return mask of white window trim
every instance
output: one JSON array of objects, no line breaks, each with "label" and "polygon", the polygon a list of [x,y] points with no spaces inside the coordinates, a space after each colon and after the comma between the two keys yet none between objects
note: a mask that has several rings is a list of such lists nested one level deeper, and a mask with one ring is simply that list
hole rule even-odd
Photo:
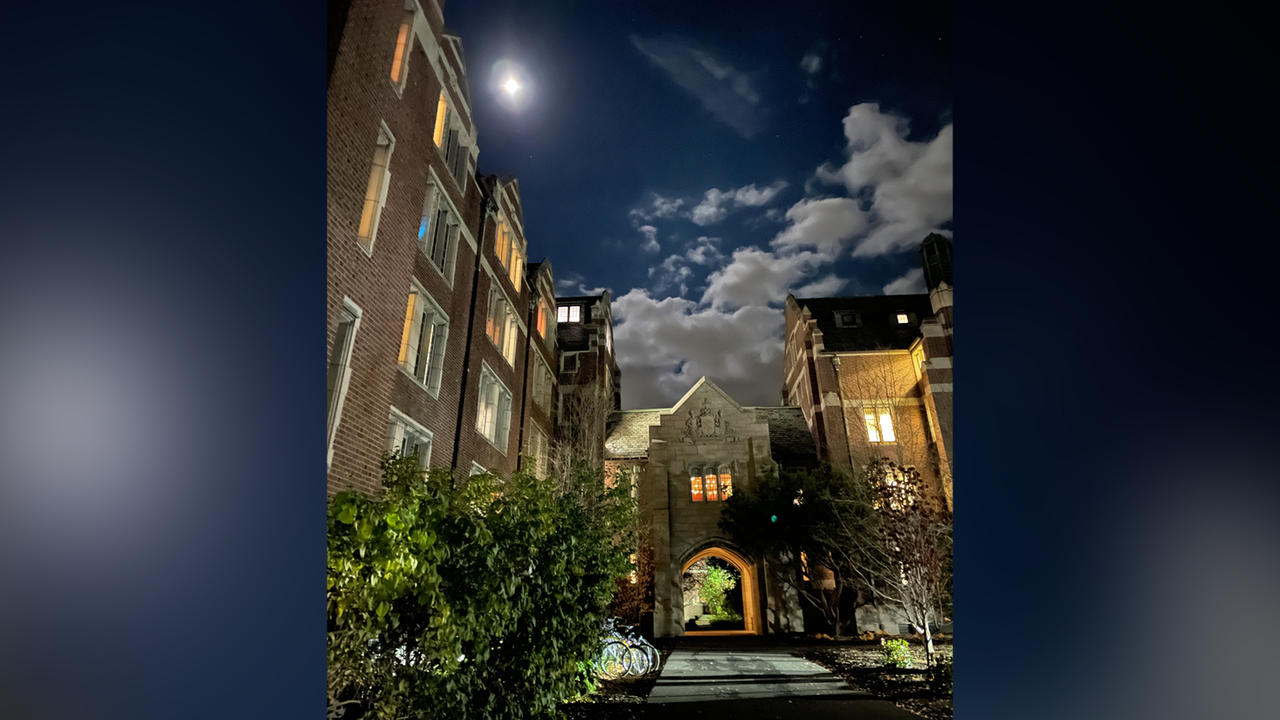
[{"label": "white window trim", "polygon": [[[385,207],[392,175],[390,169],[391,162],[393,157],[396,144],[396,139],[385,121],[380,119],[379,124],[380,132],[385,132],[390,141],[388,147],[383,180],[379,192],[379,200],[371,224],[368,247],[366,248],[360,240],[359,231],[359,217],[357,219],[356,245],[371,259],[375,247],[382,214]],[[360,205],[363,209],[363,198]]]},{"label": "white window trim", "polygon": [[417,433],[426,437],[430,444],[428,457],[422,459],[426,462],[426,467],[430,467],[431,455],[434,455],[434,433],[426,428],[403,412],[394,406],[390,406],[389,421],[394,421],[399,422],[407,426]]},{"label": "white window trim", "polygon": [[349,337],[348,346],[344,352],[343,365],[345,369],[340,380],[332,410],[333,418],[328,429],[327,448],[327,467],[331,467],[334,450],[334,441],[339,427],[352,372],[351,361],[353,354],[356,340],[362,319],[363,311],[350,297],[344,296],[342,307],[352,313],[355,317]]},{"label": "white window trim", "polygon": [[477,463],[473,461],[471,467],[469,474],[469,477],[488,473],[487,469]]},{"label": "white window trim", "polygon": [[[411,291],[424,298],[430,303],[436,313],[444,320],[444,324],[451,328],[451,320],[438,303],[422,286],[415,278],[411,278]],[[421,389],[434,399],[439,399],[440,387],[433,393],[427,381],[418,379],[405,365],[397,363],[397,368],[411,380]],[[441,362],[445,363],[448,353],[448,335],[445,339],[446,346]],[[430,377],[430,365],[428,365],[427,377]],[[443,378],[440,386],[443,387]]]},{"label": "white window trim", "polygon": [[[419,36],[415,29],[422,13],[415,2],[407,2],[404,10],[408,17],[409,28],[406,37],[406,43],[399,81],[392,80],[388,75],[387,80],[392,87],[397,97],[402,98],[407,82],[407,78],[409,71],[410,59],[415,48],[415,43],[419,41]],[[401,26],[397,25],[397,35]]]},{"label": "white window trim", "polygon": [[[434,167],[428,166],[429,182],[433,183],[439,191],[439,195],[444,198],[449,205],[450,209],[459,222],[459,236],[465,238],[469,246],[473,251],[477,251],[477,245],[474,237],[463,220],[463,215],[458,209],[456,204],[450,195],[444,188]],[[456,258],[456,246],[453,250]]]}]

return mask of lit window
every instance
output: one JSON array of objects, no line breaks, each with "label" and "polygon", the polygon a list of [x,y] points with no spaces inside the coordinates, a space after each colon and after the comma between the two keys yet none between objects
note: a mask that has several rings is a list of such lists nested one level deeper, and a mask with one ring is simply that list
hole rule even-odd
[{"label": "lit window", "polygon": [[715,474],[707,474],[704,479],[706,500],[712,502],[719,501],[717,477]]},{"label": "lit window", "polygon": [[874,443],[884,442],[889,443],[895,441],[895,436],[890,408],[885,407],[864,409],[864,419],[867,429],[869,440]]},{"label": "lit window", "polygon": [[438,396],[441,383],[448,332],[448,318],[434,301],[421,290],[414,288],[409,293],[398,362],[401,367],[426,387],[433,396]]},{"label": "lit window", "polygon": [[486,321],[486,334],[492,343],[497,347],[509,364],[513,367],[518,343],[519,327],[515,313],[500,291],[495,286],[491,291],[488,317]]},{"label": "lit window", "polygon": [[691,476],[691,498],[693,502],[699,502],[703,501],[703,484],[701,476]]},{"label": "lit window", "polygon": [[412,47],[411,34],[413,15],[409,13],[400,26],[397,36],[395,51],[391,67],[390,78],[398,90],[402,89],[407,75],[407,64]]},{"label": "lit window", "polygon": [[510,257],[509,256],[512,246],[512,231],[505,221],[501,221],[497,226],[495,248],[495,253],[504,268],[509,266]]},{"label": "lit window", "polygon": [[581,306],[575,305],[563,306],[558,308],[558,313],[557,317],[559,322],[569,322],[576,323],[581,321]]},{"label": "lit window", "polygon": [[545,305],[543,302],[539,302],[537,308],[537,314],[536,325],[539,336],[545,339],[546,337],[547,323],[547,314]]},{"label": "lit window", "polygon": [[437,147],[441,147],[444,141],[444,133],[447,123],[449,109],[446,94],[442,89],[438,100],[433,137],[434,142]]},{"label": "lit window", "polygon": [[482,367],[479,391],[476,428],[479,433],[501,451],[505,453],[509,440],[511,405],[511,394],[500,382],[487,365]]},{"label": "lit window", "polygon": [[719,476],[721,492],[721,497],[725,500],[729,499],[732,495],[733,490],[731,473],[727,471],[722,471]]},{"label": "lit window", "polygon": [[432,433],[393,408],[388,428],[388,451],[402,457],[408,457],[415,456],[419,458],[420,466],[424,469],[429,468],[432,445]]},{"label": "lit window", "polygon": [[909,320],[907,313],[898,313],[896,316],[897,324],[908,324]]},{"label": "lit window", "polygon": [[341,309],[339,319],[330,353],[327,376],[328,460],[332,460],[333,442],[340,419],[344,398],[349,384],[351,372],[350,363],[353,350],[355,336],[361,315],[360,309],[348,300]]},{"label": "lit window", "polygon": [[357,234],[360,244],[367,252],[371,252],[381,212],[385,205],[390,176],[389,165],[394,146],[394,139],[385,124],[380,129],[372,163]]}]

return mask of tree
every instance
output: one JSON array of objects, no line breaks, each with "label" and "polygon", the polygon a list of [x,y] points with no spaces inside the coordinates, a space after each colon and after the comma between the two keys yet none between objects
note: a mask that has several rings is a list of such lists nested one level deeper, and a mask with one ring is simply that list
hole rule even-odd
[{"label": "tree", "polygon": [[878,598],[901,607],[910,623],[925,635],[927,660],[932,666],[934,650],[931,624],[949,614],[951,599],[952,540],[950,514],[936,494],[927,490],[915,467],[904,467],[884,458],[868,463],[864,477],[871,494],[876,520],[859,528],[864,544],[859,561],[853,565],[858,578]]},{"label": "tree", "polygon": [[846,471],[826,465],[810,469],[780,469],[775,466],[764,467],[753,489],[736,491],[723,509],[720,525],[742,548],[753,554],[782,558],[784,565],[782,580],[821,612],[837,637],[842,634],[841,605],[844,594],[860,578],[858,565],[866,554],[876,520],[869,488]]}]

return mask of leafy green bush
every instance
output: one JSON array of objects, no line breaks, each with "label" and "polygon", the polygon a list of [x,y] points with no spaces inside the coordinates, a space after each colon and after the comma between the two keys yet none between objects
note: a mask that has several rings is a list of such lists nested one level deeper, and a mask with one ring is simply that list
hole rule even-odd
[{"label": "leafy green bush", "polygon": [[881,642],[884,666],[899,668],[913,668],[913,658],[910,651],[908,642],[904,639],[898,638],[883,638]]},{"label": "leafy green bush", "polygon": [[635,506],[625,489],[606,490],[602,471],[581,467],[556,481],[542,481],[522,472],[505,481],[492,475],[474,476],[456,489],[447,470],[420,471],[416,459],[388,457],[382,463],[384,492],[377,499],[354,493],[339,493],[329,503],[328,610],[329,703],[331,714],[352,705],[371,718],[540,717],[554,715],[556,703],[588,690],[581,667],[596,653],[603,616],[618,577],[626,573],[629,534]]},{"label": "leafy green bush", "polygon": [[723,615],[732,612],[726,605],[726,593],[737,585],[737,578],[726,569],[713,565],[709,565],[701,589],[701,594],[710,615]]}]

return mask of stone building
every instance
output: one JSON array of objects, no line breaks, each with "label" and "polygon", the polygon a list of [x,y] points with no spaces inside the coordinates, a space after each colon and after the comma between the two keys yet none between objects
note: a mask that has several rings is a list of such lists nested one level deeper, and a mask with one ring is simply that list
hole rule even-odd
[{"label": "stone building", "polygon": [[925,268],[927,294],[803,299],[788,295],[785,308],[784,403],[800,408],[822,459],[836,464],[861,467],[873,458],[888,457],[896,462],[915,466],[950,509],[952,498],[952,347],[953,319],[950,239],[932,233],[922,244],[921,255]]},{"label": "stone building", "polygon": [[812,466],[818,456],[799,407],[743,407],[704,376],[671,408],[617,411],[611,416],[605,444],[606,472],[612,476],[634,472],[642,522],[649,532],[655,559],[653,632],[660,637],[686,634],[681,577],[692,564],[712,556],[731,563],[741,575],[745,633],[754,634],[803,631],[803,616],[797,596],[778,579],[776,559],[749,556],[724,535],[718,526],[723,500],[736,491],[749,490],[767,462],[783,466]]},{"label": "stone building", "polygon": [[621,408],[621,376],[613,346],[613,326],[610,294],[606,291],[598,295],[582,296],[564,296],[556,298],[557,316],[557,341],[559,352],[558,376],[559,400],[556,417],[562,440],[589,450],[588,459],[599,462],[604,438],[605,425],[610,413]]},{"label": "stone building", "polygon": [[[550,262],[527,264],[529,245],[518,183],[514,178],[478,173],[479,152],[461,40],[445,28],[442,0],[338,0],[329,4],[330,38],[327,106],[328,200],[327,245],[327,489],[331,493],[348,488],[374,493],[380,486],[379,458],[387,451],[418,455],[424,466],[452,468],[458,480],[482,470],[508,474],[527,461],[544,473],[555,431],[561,358],[557,342],[554,282]],[[591,311],[608,352],[608,371],[577,383],[601,382],[606,393],[617,394],[618,376],[612,356],[607,295],[601,311]]]}]

